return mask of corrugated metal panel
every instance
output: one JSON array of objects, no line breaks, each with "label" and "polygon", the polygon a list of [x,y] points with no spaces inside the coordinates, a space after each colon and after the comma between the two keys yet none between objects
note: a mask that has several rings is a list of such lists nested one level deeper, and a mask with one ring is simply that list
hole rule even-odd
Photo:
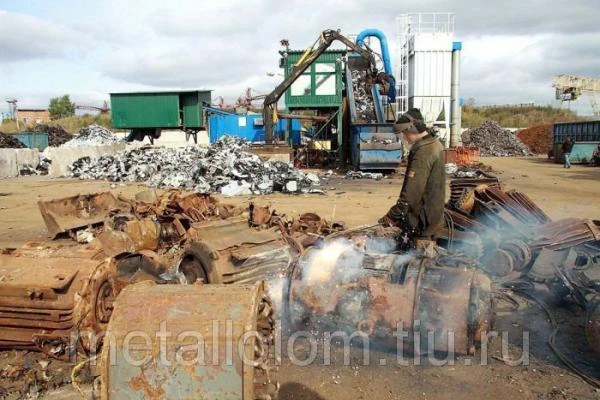
[{"label": "corrugated metal panel", "polygon": [[[286,106],[299,108],[304,107],[310,108],[315,107],[338,107],[342,101],[342,70],[341,63],[337,62],[346,51],[340,50],[324,52],[297,81],[286,91],[285,98]],[[304,52],[301,51],[290,51],[286,60],[285,71],[286,78]]]},{"label": "corrugated metal panel", "polygon": [[600,121],[581,121],[583,122],[560,123],[553,124],[553,144],[562,144],[568,135],[576,142],[596,142],[600,141]]},{"label": "corrugated metal panel", "polygon": [[112,123],[113,128],[121,129],[140,128],[176,128],[180,126],[179,121],[179,93],[170,92],[168,93],[127,93],[111,94],[111,101]]},{"label": "corrugated metal panel", "polygon": [[[210,142],[214,144],[221,136],[228,135],[241,137],[253,142],[265,142],[265,130],[262,115],[258,114],[242,115],[223,115],[211,114],[209,118],[209,134]],[[300,138],[301,122],[298,120],[292,120],[291,136],[293,145],[300,145]],[[274,128],[274,137],[283,140],[285,136],[287,121],[282,119],[278,121]]]},{"label": "corrugated metal panel", "polygon": [[36,148],[40,150],[44,150],[48,145],[48,134],[40,132],[21,132],[23,133],[16,134],[15,137],[28,148]]}]

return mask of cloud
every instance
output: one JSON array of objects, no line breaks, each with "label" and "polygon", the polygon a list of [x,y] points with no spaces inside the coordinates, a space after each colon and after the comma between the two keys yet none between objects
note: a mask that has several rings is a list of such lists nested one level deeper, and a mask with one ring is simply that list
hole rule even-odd
[{"label": "cloud", "polygon": [[[28,77],[16,68],[0,80],[23,81],[23,92],[56,90],[57,82],[65,82],[72,92],[91,93],[147,89],[202,88],[215,89],[214,96],[223,95],[227,101],[234,101],[248,85],[261,94],[272,90],[281,78],[265,76],[267,71],[277,71],[281,38],[289,38],[292,48],[303,49],[312,43],[324,28],[341,28],[344,34],[355,34],[366,28],[379,28],[387,34],[392,47],[396,49],[396,16],[403,11],[397,2],[386,0],[351,0],[283,1],[275,0],[199,2],[195,0],[178,0],[176,7],[157,0],[105,1],[70,7],[61,2],[36,13],[32,6],[21,5],[18,12],[0,11],[0,35],[11,38],[0,43],[1,61],[37,61],[40,70],[49,56],[61,59],[66,67],[53,75],[55,84],[27,87]],[[455,12],[456,39],[463,41],[462,97],[473,97],[481,104],[535,101],[541,104],[553,103],[552,77],[561,73],[595,76],[600,56],[596,50],[600,37],[596,26],[597,0],[574,0],[559,2],[513,0],[480,2],[468,0],[424,0],[417,3],[422,12],[446,11]],[[80,71],[86,71],[75,84],[71,80]],[[69,62],[81,65],[79,70],[68,66]],[[36,16],[25,14],[27,6]],[[398,58],[393,52],[392,62]]]},{"label": "cloud", "polygon": [[1,53],[0,62],[7,62],[24,61],[43,58],[57,58],[64,57],[67,52],[74,42],[77,42],[77,37],[72,30],[64,26],[58,25],[45,20],[24,14],[14,13],[0,10],[0,55]]}]

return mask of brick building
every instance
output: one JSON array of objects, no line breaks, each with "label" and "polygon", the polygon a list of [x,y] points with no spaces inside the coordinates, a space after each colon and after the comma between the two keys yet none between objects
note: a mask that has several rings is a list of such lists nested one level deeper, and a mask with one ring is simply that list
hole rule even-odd
[{"label": "brick building", "polygon": [[48,123],[50,120],[49,111],[46,109],[24,109],[18,108],[18,117],[19,121],[27,125],[31,125],[44,123]]}]

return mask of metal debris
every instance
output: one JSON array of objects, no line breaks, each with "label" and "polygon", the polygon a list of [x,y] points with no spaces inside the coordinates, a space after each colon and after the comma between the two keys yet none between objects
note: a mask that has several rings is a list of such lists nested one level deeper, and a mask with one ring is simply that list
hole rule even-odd
[{"label": "metal debris", "polygon": [[384,175],[381,173],[377,173],[358,171],[348,171],[345,176],[345,179],[369,179],[378,180],[376,181],[383,179]]},{"label": "metal debris", "polygon": [[476,128],[469,129],[462,134],[462,141],[464,145],[479,147],[481,156],[526,156],[531,155],[526,145],[522,143],[512,131],[500,127],[497,122],[488,120]]},{"label": "metal debris", "polygon": [[368,75],[367,70],[353,70],[351,71],[355,105],[357,116],[357,123],[376,123],[377,119],[375,111],[375,106],[372,93],[371,91],[372,85],[367,82],[367,77]]},{"label": "metal debris", "polygon": [[62,144],[61,147],[82,147],[103,145],[112,144],[120,141],[113,132],[106,128],[95,124],[93,124],[81,129],[76,137]]},{"label": "metal debris", "polygon": [[0,148],[25,148],[25,145],[18,140],[17,138],[12,135],[6,134],[0,132]]},{"label": "metal debris", "polygon": [[[98,253],[96,249],[76,247],[69,249],[38,245],[34,247],[25,247],[8,254],[0,254],[0,273],[4,278],[0,285],[0,348],[28,348],[40,350],[53,358],[68,358],[71,352],[78,350],[96,350],[101,344],[97,341],[90,341],[90,336],[103,330],[110,317],[112,310],[112,302],[122,287],[117,279],[116,261],[112,259],[94,259]],[[72,334],[79,335],[80,340],[72,341]]]},{"label": "metal debris", "polygon": [[145,182],[149,187],[170,188],[182,188],[200,193],[213,193],[220,192],[227,195],[246,194],[267,194],[274,191],[293,193],[311,193],[311,189],[319,184],[319,178],[313,174],[305,174],[291,165],[280,161],[264,161],[258,156],[244,151],[247,145],[246,140],[224,137],[208,148],[192,147],[175,149],[171,148],[141,148],[129,150],[113,155],[106,155],[94,160],[88,157],[80,159],[71,166],[69,176],[84,179],[105,179],[115,182]]},{"label": "metal debris", "polygon": [[84,228],[102,223],[108,217],[111,212],[120,211],[126,211],[129,207],[129,203],[118,200],[111,192],[104,192],[95,194],[79,195],[46,201],[39,201],[38,206],[47,228],[48,232],[51,237],[56,237],[58,234],[75,232],[79,228]]},{"label": "metal debris", "polygon": [[44,132],[48,134],[48,145],[52,147],[57,147],[69,141],[75,137],[66,131],[62,126],[58,125],[54,126],[44,124],[40,124],[35,126],[33,130],[36,132]]}]

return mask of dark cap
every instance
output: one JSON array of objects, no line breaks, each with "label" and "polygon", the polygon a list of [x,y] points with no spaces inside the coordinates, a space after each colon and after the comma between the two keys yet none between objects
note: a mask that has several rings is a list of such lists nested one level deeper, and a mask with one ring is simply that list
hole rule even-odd
[{"label": "dark cap", "polygon": [[405,113],[400,116],[394,125],[394,132],[397,133],[407,132],[408,133],[421,133],[426,130],[426,126],[424,122],[424,119],[419,109],[415,108],[411,108]]}]

